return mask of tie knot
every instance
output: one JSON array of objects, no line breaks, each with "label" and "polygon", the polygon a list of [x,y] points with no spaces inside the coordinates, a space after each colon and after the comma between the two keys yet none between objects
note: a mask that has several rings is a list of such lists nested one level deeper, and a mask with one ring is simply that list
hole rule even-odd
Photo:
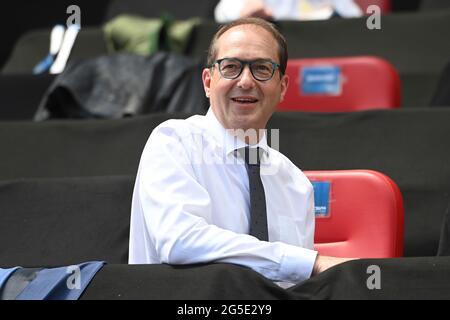
[{"label": "tie knot", "polygon": [[238,149],[238,151],[243,159],[244,159],[246,164],[248,165],[259,166],[260,164],[262,153],[262,149],[258,147],[256,148],[245,147],[245,148]]}]

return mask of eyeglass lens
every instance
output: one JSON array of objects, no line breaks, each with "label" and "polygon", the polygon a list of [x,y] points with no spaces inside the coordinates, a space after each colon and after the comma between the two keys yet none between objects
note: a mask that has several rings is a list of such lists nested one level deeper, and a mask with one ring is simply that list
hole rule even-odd
[{"label": "eyeglass lens", "polygon": [[226,78],[231,79],[237,78],[240,74],[245,64],[249,64],[251,72],[257,80],[269,80],[273,75],[274,71],[274,67],[271,61],[259,60],[244,63],[236,59],[224,59],[220,62],[219,66],[221,74]]}]

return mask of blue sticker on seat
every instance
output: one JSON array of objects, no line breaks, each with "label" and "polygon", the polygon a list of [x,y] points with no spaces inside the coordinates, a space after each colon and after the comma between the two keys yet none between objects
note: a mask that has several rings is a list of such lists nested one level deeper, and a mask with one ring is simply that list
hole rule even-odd
[{"label": "blue sticker on seat", "polygon": [[300,92],[305,95],[338,95],[342,93],[341,68],[338,66],[312,66],[310,67],[303,67],[300,71]]},{"label": "blue sticker on seat", "polygon": [[329,203],[330,195],[330,187],[331,183],[323,181],[317,182],[319,181],[312,181],[312,183],[314,190],[315,213],[315,217],[328,217],[330,214],[330,207],[329,209],[330,201]]}]

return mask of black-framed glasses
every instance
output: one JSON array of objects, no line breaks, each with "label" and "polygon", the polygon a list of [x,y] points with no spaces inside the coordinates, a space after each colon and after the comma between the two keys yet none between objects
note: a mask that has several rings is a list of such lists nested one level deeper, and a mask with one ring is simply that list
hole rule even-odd
[{"label": "black-framed glasses", "polygon": [[273,76],[276,69],[280,67],[280,65],[270,60],[264,59],[259,59],[250,61],[237,59],[238,58],[225,58],[214,61],[210,67],[212,68],[216,63],[218,64],[220,73],[224,78],[229,79],[235,79],[239,77],[244,69],[245,65],[249,65],[251,73],[256,80],[261,81],[266,81],[270,80]]}]

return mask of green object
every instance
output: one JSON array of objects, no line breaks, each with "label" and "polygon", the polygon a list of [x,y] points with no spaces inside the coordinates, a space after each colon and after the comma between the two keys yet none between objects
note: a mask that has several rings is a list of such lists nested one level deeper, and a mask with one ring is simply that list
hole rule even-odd
[{"label": "green object", "polygon": [[148,19],[136,16],[126,15],[120,15],[107,23],[104,27],[105,36],[108,50],[110,53],[125,52],[138,54],[146,56],[154,53],[159,50],[160,37],[164,26],[162,19]]},{"label": "green object", "polygon": [[167,34],[168,50],[172,52],[180,53],[181,54],[185,52],[188,44],[191,38],[192,32],[196,26],[200,24],[201,21],[200,18],[191,18],[191,19],[180,21],[173,21],[167,29]]},{"label": "green object", "polygon": [[145,18],[131,15],[119,15],[104,26],[105,37],[109,53],[125,52],[138,54],[146,56],[150,55],[159,50],[167,51],[181,54],[185,53],[193,31],[196,26],[200,24],[201,18],[193,18],[186,20],[175,20],[168,15],[164,15],[160,18],[154,19]]}]

